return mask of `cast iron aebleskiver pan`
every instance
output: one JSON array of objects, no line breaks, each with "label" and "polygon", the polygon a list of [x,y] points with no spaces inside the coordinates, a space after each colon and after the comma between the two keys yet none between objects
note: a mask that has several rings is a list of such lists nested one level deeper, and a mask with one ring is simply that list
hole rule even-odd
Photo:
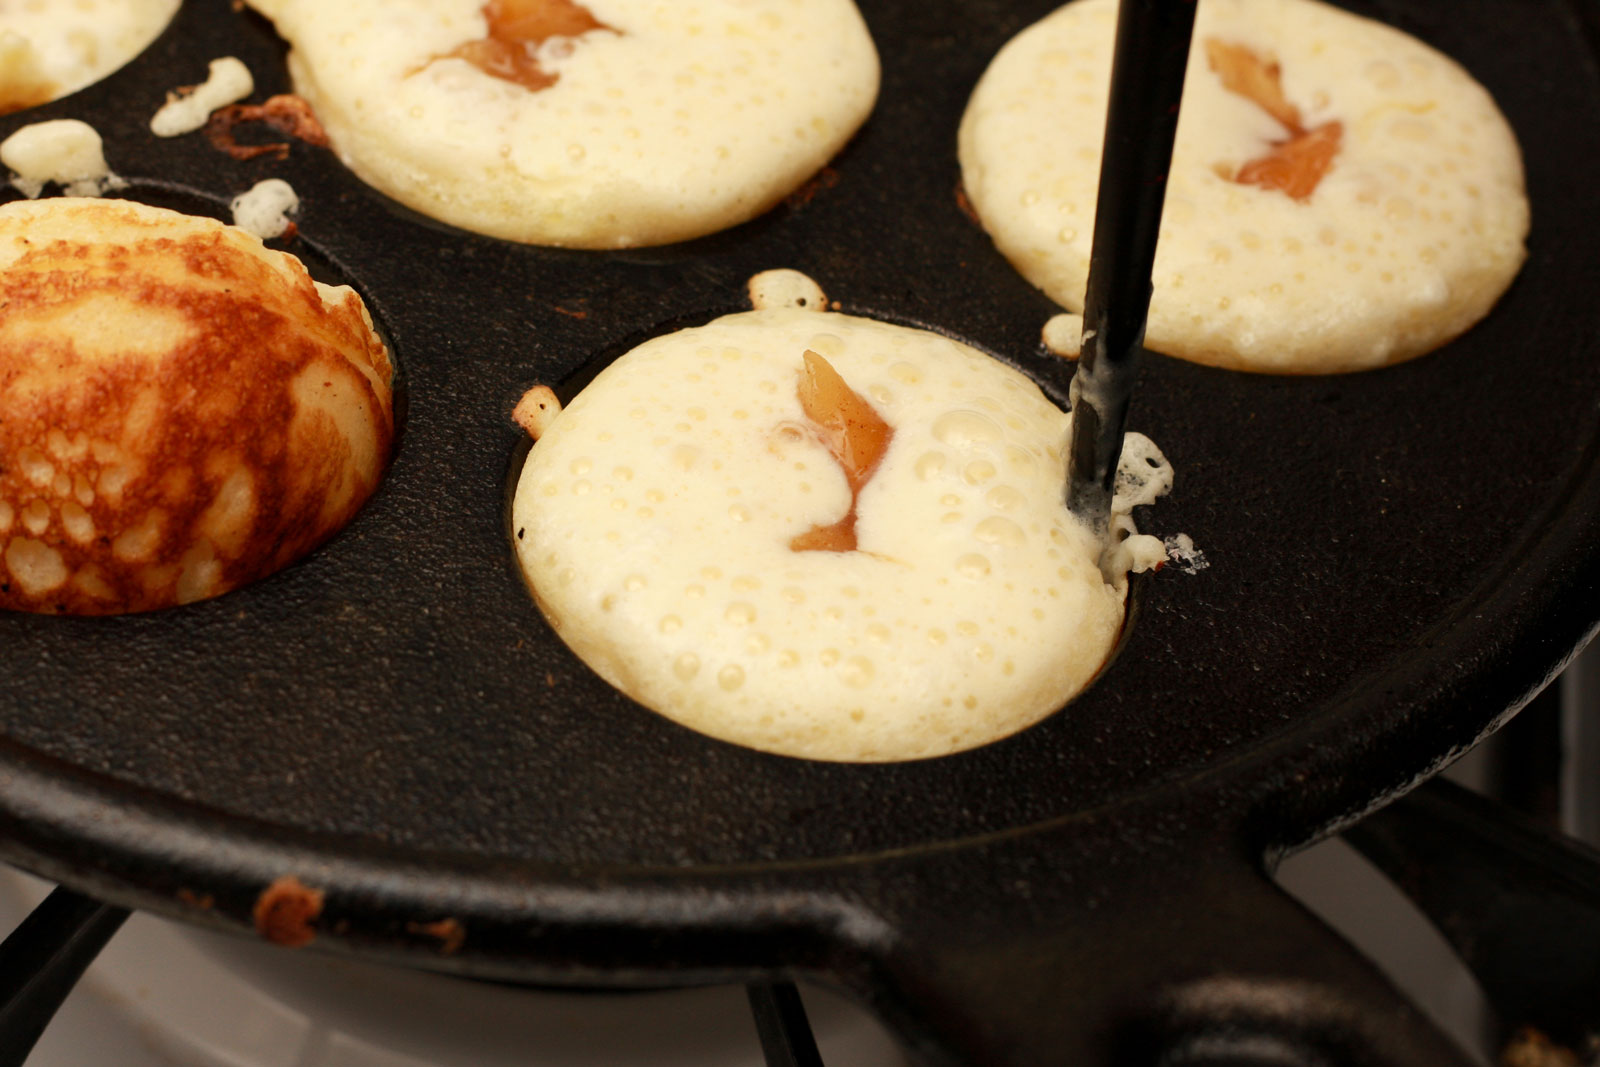
[{"label": "cast iron aebleskiver pan", "polygon": [[285,176],[303,196],[301,252],[360,286],[393,341],[409,403],[390,476],[351,527],[297,567],[218,600],[153,615],[99,620],[0,615],[0,854],[102,898],[221,927],[249,927],[257,895],[282,875],[325,893],[315,944],[469,974],[612,985],[684,983],[776,972],[815,974],[856,991],[931,1062],[1153,1063],[1203,1019],[1229,1019],[1353,1062],[1459,1062],[1365,964],[1266,881],[1263,865],[1416,783],[1492,729],[1552,674],[1600,618],[1600,321],[1591,200],[1600,105],[1591,9],[1553,0],[1389,0],[1351,5],[1420,36],[1462,61],[1495,95],[1522,139],[1535,215],[1528,265],[1492,317],[1439,353],[1390,370],[1333,378],[1255,378],[1149,357],[1131,421],[1160,442],[1178,470],[1178,489],[1144,518],[1149,530],[1193,535],[1212,565],[1194,576],[1170,568],[1146,584],[1124,649],[1097,684],[1067,711],[1013,738],[963,755],[899,765],[834,765],[772,757],[699,737],[631,704],[589,674],[546,629],[513,568],[504,510],[520,447],[508,410],[526,386],[559,379],[663,325],[737,307],[749,273],[777,265],[807,270],[848,310],[924,324],[965,338],[1022,366],[1061,396],[1069,368],[1040,351],[1037,332],[1053,307],[1012,272],[957,206],[954,131],[968,91],[1001,42],[1051,9],[1054,0],[863,1],[884,61],[884,90],[871,122],[810,193],[735,231],[676,247],[597,255],[508,245],[420,221],[359,184],[327,152],[297,144],[286,161],[232,162],[196,136],[158,143],[144,125],[168,88],[200,80],[208,58],[236,53],[256,72],[258,96],[287,89],[280,46],[264,23],[218,0],[188,0],[172,28],[131,67],[71,99],[0,120],[0,135],[45,116],[92,120],[135,196],[210,212],[263,176]]}]

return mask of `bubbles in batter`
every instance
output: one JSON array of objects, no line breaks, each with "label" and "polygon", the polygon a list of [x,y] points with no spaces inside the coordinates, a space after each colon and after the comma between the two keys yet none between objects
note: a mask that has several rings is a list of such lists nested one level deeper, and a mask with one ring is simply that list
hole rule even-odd
[{"label": "bubbles in batter", "polygon": [[[1122,626],[1126,571],[1166,558],[1161,541],[1132,533],[1127,501],[1151,498],[1170,484],[1170,470],[1148,442],[1131,434],[1128,455],[1138,465],[1119,504],[1117,560],[1102,573],[1102,546],[1064,510],[1062,450],[1070,420],[1020,373],[971,348],[927,332],[815,309],[826,303],[809,279],[766,278],[767,307],[650,340],[608,366],[549,426],[529,454],[513,508],[519,559],[546,612],[561,619],[560,637],[607,679],[644,705],[711,736],[777,753],[826,760],[897,760],[945,754],[1007,736],[1064,705],[1099,671]],[[650,514],[618,526],[607,500],[630,482],[659,494]],[[630,481],[597,478],[600,457],[631,472]],[[850,538],[811,543],[851,518]]]}]

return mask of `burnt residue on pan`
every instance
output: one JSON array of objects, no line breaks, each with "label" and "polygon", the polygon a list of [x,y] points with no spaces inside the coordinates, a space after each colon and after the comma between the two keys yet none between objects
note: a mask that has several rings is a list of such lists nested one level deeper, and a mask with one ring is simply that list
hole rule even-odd
[{"label": "burnt residue on pan", "polygon": [[234,104],[214,111],[204,128],[204,134],[214,147],[236,160],[244,161],[268,154],[280,161],[287,158],[290,148],[289,142],[274,142],[255,144],[242,144],[237,141],[235,131],[239,125],[261,123],[276,131],[312,146],[327,147],[329,143],[327,135],[304,99],[295,94],[277,94],[258,105]]},{"label": "burnt residue on pan", "polygon": [[439,950],[444,955],[452,955],[460,951],[466,940],[466,931],[462,924],[454,918],[446,918],[428,922],[413,922],[405,924],[408,932],[434,939],[438,942]]},{"label": "burnt residue on pan", "polygon": [[283,875],[264,888],[257,898],[252,911],[256,931],[265,940],[286,947],[302,947],[311,943],[317,936],[316,924],[321,915],[325,896],[323,891],[306,886],[295,875]]},{"label": "burnt residue on pan", "polygon": [[[510,558],[503,507],[523,436],[506,415],[532,382],[571,384],[664,324],[734,309],[751,274],[781,265],[809,273],[854,312],[938,329],[1001,355],[1062,398],[1072,365],[1042,350],[1039,329],[1057,309],[1016,275],[956,202],[955,128],[971,87],[1000,44],[1054,7],[1054,0],[863,1],[885,68],[878,110],[811,192],[733,230],[682,245],[599,254],[505,244],[421,219],[361,185],[328,150],[297,146],[287,159],[231,160],[198,135],[158,142],[144,127],[171,87],[193,81],[216,55],[237,54],[257,76],[257,100],[290,91],[281,44],[261,18],[193,1],[145,57],[76,97],[0,120],[0,136],[38,117],[83,117],[101,130],[109,162],[139,196],[186,195],[219,204],[268,175],[286,178],[302,196],[301,241],[354,280],[387,330],[409,390],[404,439],[385,482],[347,528],[298,565],[212,602],[116,621],[0,616],[0,853],[158,910],[177,911],[170,887],[183,884],[228,902],[216,920],[252,927],[250,901],[283,870],[316,870],[350,935],[292,922],[324,943],[390,944],[415,916],[452,916],[474,932],[451,959],[463,966],[685,968],[866,965],[818,945],[899,952],[910,976],[945,974],[883,929],[961,930],[977,900],[1042,925],[1061,895],[1076,892],[1106,915],[1199,840],[1247,857],[1296,846],[1442,765],[1526,697],[1590,629],[1600,597],[1600,342],[1591,295],[1600,289],[1592,209],[1594,150],[1571,131],[1600,128],[1596,64],[1565,0],[1459,0],[1445,18],[1430,0],[1353,1],[1455,56],[1494,93],[1522,141],[1535,223],[1525,272],[1486,321],[1436,354],[1380,371],[1328,379],[1255,377],[1149,356],[1130,417],[1173,461],[1177,487],[1143,525],[1194,539],[1210,569],[1150,576],[1118,657],[1071,708],[1010,739],[953,757],[891,765],[814,764],[742,750],[684,730],[620,697],[569,654],[541,619]],[[96,817],[139,813],[115,838]]]}]

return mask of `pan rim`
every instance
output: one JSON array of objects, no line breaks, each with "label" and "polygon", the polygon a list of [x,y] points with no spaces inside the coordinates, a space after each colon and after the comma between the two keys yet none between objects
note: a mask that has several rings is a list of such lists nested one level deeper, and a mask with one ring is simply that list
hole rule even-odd
[{"label": "pan rim", "polygon": [[[448,912],[467,895],[518,903],[524,921],[559,924],[574,892],[618,925],[645,933],[683,891],[736,892],[743,908],[793,904],[795,887],[763,884],[769,876],[799,877],[824,915],[843,909],[860,919],[859,901],[828,900],[828,888],[854,893],[852,873],[904,859],[963,853],[1002,843],[1048,838],[1126,810],[1150,806],[1168,792],[1217,797],[1253,855],[1277,857],[1307,846],[1418,785],[1511,717],[1600,629],[1600,591],[1600,441],[1592,441],[1564,504],[1528,521],[1521,548],[1460,607],[1461,622],[1440,621],[1430,667],[1409,678],[1369,677],[1336,707],[1360,706],[1351,718],[1330,709],[1190,773],[1161,780],[1097,806],[1021,826],[899,848],[811,858],[681,866],[564,863],[394,845],[368,838],[281,826],[156,792],[59,760],[6,737],[0,742],[0,857],[110,901],[210,925],[240,925],[245,915],[193,902],[229,883],[248,888],[290,871],[331,893],[361,896],[379,886],[392,908],[414,915]],[[1451,727],[1450,744],[1427,749],[1423,759],[1391,759],[1386,775],[1318,790],[1304,785],[1352,758],[1349,752],[1322,743],[1330,733],[1361,730],[1363,750],[1408,753],[1410,746],[1389,744],[1398,733]],[[216,886],[173,884],[172,870],[215,876]],[[1416,699],[1406,713],[1366,694],[1380,687],[1394,700]],[[1253,832],[1261,809],[1274,808],[1270,836]],[[1471,677],[1439,669],[1437,663],[1475,662]],[[1459,691],[1480,694],[1467,708],[1449,703]],[[98,857],[87,877],[73,863],[84,854]],[[104,862],[119,851],[129,862]]]}]

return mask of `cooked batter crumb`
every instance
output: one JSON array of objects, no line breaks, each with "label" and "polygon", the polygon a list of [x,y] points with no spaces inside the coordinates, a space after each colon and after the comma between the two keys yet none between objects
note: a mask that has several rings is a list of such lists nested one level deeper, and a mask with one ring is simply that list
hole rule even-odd
[{"label": "cooked batter crumb", "polygon": [[465,942],[466,936],[465,929],[459,921],[453,918],[447,918],[427,923],[411,922],[407,924],[408,932],[435,938],[440,942],[440,949],[443,954],[450,955],[459,951]]},{"label": "cooked batter crumb", "polygon": [[153,117],[150,124],[151,132],[160,137],[174,137],[201,129],[215,110],[243,99],[254,91],[253,77],[243,62],[232,56],[213,60],[209,63],[207,80],[201,84],[182,87],[167,94],[166,101]]},{"label": "cooked batter crumb", "polygon": [[552,389],[544,384],[532,388],[519,400],[512,413],[513,420],[534,440],[538,440],[561,411],[561,403]]},{"label": "cooked batter crumb", "polygon": [[302,947],[315,939],[315,925],[322,912],[325,894],[302,883],[293,875],[284,875],[265,888],[257,900],[252,913],[256,930],[265,940],[287,947]]}]

